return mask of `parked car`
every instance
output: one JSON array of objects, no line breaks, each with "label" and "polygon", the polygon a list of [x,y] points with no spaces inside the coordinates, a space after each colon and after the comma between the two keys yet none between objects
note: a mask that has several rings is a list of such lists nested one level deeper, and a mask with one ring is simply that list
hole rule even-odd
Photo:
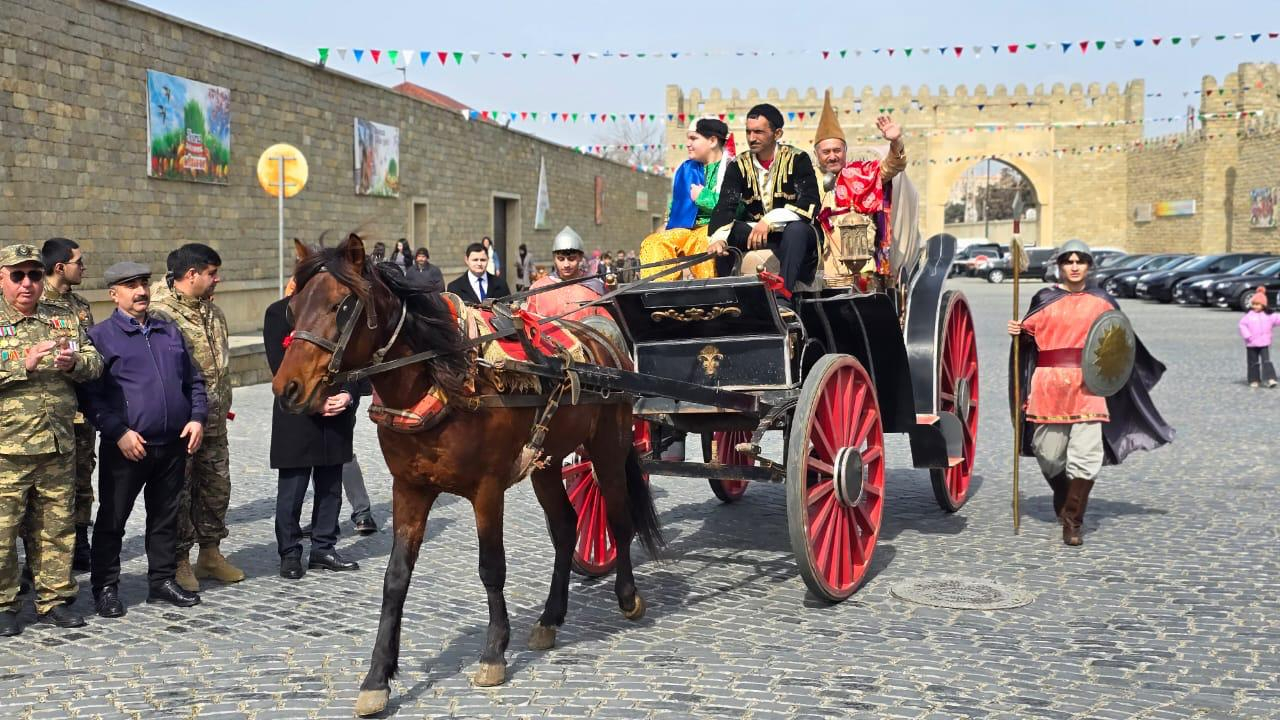
[{"label": "parked car", "polygon": [[[1132,254],[1128,255],[1113,256],[1107,260],[1106,264],[1101,266],[1090,273],[1090,279],[1100,287],[1104,285],[1106,280],[1118,273],[1140,267],[1150,256],[1146,254]],[[1054,282],[1056,277],[1056,266],[1053,267],[1054,272],[1052,277],[1046,275],[1045,282]]]},{"label": "parked car", "polygon": [[1173,289],[1176,284],[1190,277],[1207,273],[1225,272],[1247,261],[1260,257],[1260,253],[1227,253],[1201,256],[1191,262],[1181,264],[1176,268],[1162,270],[1140,277],[1135,285],[1135,296],[1142,299],[1153,300],[1163,303],[1170,303],[1173,299]]},{"label": "parked car", "polygon": [[[1023,277],[1042,277],[1045,273],[1046,264],[1051,265],[1057,251],[1053,248],[1040,248],[1036,247],[1025,249],[1028,260],[1028,268],[1019,274]],[[988,282],[999,284],[1012,275],[1012,253],[990,261],[985,272],[985,276]]]},{"label": "parked car", "polygon": [[1122,298],[1134,297],[1134,288],[1140,276],[1163,269],[1171,269],[1195,257],[1189,254],[1173,253],[1148,256],[1147,260],[1131,269],[1122,271],[1109,277],[1102,286],[1109,293],[1115,297]]},{"label": "parked car", "polygon": [[1252,274],[1233,277],[1215,282],[1208,292],[1211,304],[1221,307],[1233,307],[1243,310],[1247,309],[1250,297],[1258,286],[1266,287],[1271,304],[1275,302],[1276,294],[1280,289],[1280,260]]},{"label": "parked car", "polygon": [[1185,279],[1175,285],[1173,291],[1173,301],[1179,304],[1208,306],[1212,304],[1209,297],[1208,292],[1216,282],[1232,279],[1236,277],[1258,273],[1265,274],[1272,265],[1280,266],[1280,258],[1270,255],[1265,255],[1245,262],[1226,272],[1196,275]]},{"label": "parked car", "polygon": [[[1095,267],[1090,277],[1096,277],[1097,270],[1109,267],[1122,258],[1129,257],[1124,251],[1107,248],[1092,249]],[[1051,260],[1047,264],[1043,273],[1043,280],[1047,283],[1054,283],[1059,281],[1057,264]],[[1092,281],[1097,283],[1096,279]]]},{"label": "parked car", "polygon": [[994,258],[1002,257],[1008,250],[1007,246],[1003,246],[993,243],[974,243],[958,250],[954,256],[950,269],[950,277],[962,275],[970,277],[975,276],[975,265],[981,263],[984,270],[987,262]]}]

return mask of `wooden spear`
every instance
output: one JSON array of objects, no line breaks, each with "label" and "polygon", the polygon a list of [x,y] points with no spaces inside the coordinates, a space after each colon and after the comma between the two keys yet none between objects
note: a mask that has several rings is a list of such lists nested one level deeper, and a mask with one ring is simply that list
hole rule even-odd
[{"label": "wooden spear", "polygon": [[[1012,483],[1013,487],[1012,507],[1014,534],[1020,534],[1020,499],[1019,474],[1023,427],[1022,415],[1021,368],[1019,360],[1021,341],[1021,337],[1014,337],[1012,355],[1012,377],[1014,412],[1014,439]],[[1020,275],[1029,265],[1029,261],[1019,241],[1015,236],[1010,242],[1010,263],[1012,272],[1013,288],[1012,319],[1016,322],[1020,319]]]}]

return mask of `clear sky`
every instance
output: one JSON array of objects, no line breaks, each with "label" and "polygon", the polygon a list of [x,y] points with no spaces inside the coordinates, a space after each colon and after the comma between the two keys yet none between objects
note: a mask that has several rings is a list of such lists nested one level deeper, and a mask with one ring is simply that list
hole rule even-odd
[{"label": "clear sky", "polygon": [[[1221,77],[1242,62],[1280,62],[1280,39],[1268,39],[1264,33],[1280,31],[1280,3],[1275,0],[1166,0],[1159,2],[1124,0],[921,1],[913,3],[744,1],[708,3],[649,0],[604,3],[599,0],[422,2],[141,0],[156,9],[314,61],[317,47],[482,52],[479,62],[410,64],[407,79],[451,96],[474,108],[499,111],[665,113],[665,85],[750,89],[862,86],[955,86],[1036,84],[1146,81],[1146,92],[1164,95],[1146,99],[1147,118],[1184,114],[1205,74]],[[551,56],[507,61],[486,52],[501,51],[775,51],[777,56],[662,59],[583,59],[578,63]],[[518,123],[515,127],[567,144],[608,143],[611,133],[605,125]],[[1005,44],[1147,38],[1144,48],[1060,51],[1007,54]],[[389,86],[400,82],[402,71],[387,66],[339,60],[334,54],[328,66]],[[791,51],[866,48],[863,57],[837,61]],[[1202,36],[1197,47],[1151,46],[1150,37]],[[1212,35],[1263,32],[1262,39],[1213,41]],[[939,46],[965,46],[961,59],[938,57]],[[1148,135],[1179,131],[1181,125],[1148,124]],[[931,54],[903,57],[904,47],[931,47]],[[986,47],[980,58],[971,57],[974,44]],[[899,48],[893,57],[869,49]],[[990,45],[1003,46],[994,56]]]}]

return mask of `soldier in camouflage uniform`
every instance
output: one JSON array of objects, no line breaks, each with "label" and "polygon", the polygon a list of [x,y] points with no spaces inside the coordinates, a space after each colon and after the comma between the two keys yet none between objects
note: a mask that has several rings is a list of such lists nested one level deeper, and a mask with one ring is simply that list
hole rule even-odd
[{"label": "soldier in camouflage uniform", "polygon": [[36,593],[36,609],[42,621],[65,627],[83,626],[84,619],[67,606],[76,598],[77,586],[71,571],[74,536],[74,436],[72,426],[77,407],[74,383],[92,380],[102,372],[102,361],[75,316],[40,302],[44,279],[41,257],[35,246],[20,244],[0,248],[0,374],[0,635],[11,636],[21,631],[16,618],[20,607],[16,540],[22,520],[30,507],[33,544],[28,546]]},{"label": "soldier in camouflage uniform", "polygon": [[[42,301],[75,315],[86,332],[93,326],[94,320],[89,302],[71,289],[82,282],[84,270],[83,254],[77,243],[67,238],[52,238],[42,245],[41,254],[46,274]],[[92,509],[94,498],[92,478],[95,467],[95,451],[96,431],[81,412],[77,412],[74,422],[75,447],[75,494],[74,519],[76,530],[73,571],[86,573],[90,568],[88,529],[92,523]]]},{"label": "soldier in camouflage uniform", "polygon": [[[168,259],[169,278],[153,287],[152,313],[176,323],[205,379],[208,404],[208,418],[201,447],[187,464],[187,483],[179,506],[179,532],[176,581],[189,592],[199,591],[199,578],[213,578],[227,584],[242,581],[245,573],[227,561],[220,551],[220,541],[228,535],[225,523],[230,497],[229,454],[227,438],[227,417],[232,398],[229,369],[229,341],[225,315],[211,300],[219,280],[218,271],[222,262],[218,253],[205,244],[189,243],[172,252]],[[200,551],[194,569],[189,560],[189,552],[194,543],[199,543]]]}]

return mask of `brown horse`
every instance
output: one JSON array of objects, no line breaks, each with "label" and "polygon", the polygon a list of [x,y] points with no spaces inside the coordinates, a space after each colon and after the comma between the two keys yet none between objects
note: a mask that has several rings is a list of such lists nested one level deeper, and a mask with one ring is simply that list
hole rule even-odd
[{"label": "brown horse", "polygon": [[[352,233],[339,247],[312,252],[297,242],[297,290],[289,305],[294,332],[272,386],[284,410],[315,413],[336,373],[370,366],[383,356],[387,362],[420,352],[439,351],[439,356],[372,376],[372,383],[386,408],[411,408],[435,386],[451,399],[449,412],[438,425],[412,435],[379,427],[380,444],[393,479],[394,541],[384,580],[381,616],[370,667],[355,709],[361,717],[383,711],[389,698],[389,680],[396,674],[403,607],[431,507],[442,491],[464,497],[472,503],[479,542],[479,574],[487,594],[489,616],[488,635],[474,684],[490,687],[505,682],[510,627],[503,593],[506,571],[503,529],[504,492],[521,479],[515,469],[540,408],[483,406],[470,411],[451,400],[466,397],[469,372],[475,381],[474,396],[498,395],[501,386],[487,368],[477,371],[449,305],[439,294],[409,286],[399,271],[367,263],[362,238]],[[545,449],[550,461],[531,474],[535,493],[547,519],[556,554],[550,592],[528,642],[531,649],[550,649],[566,615],[571,561],[576,539],[576,516],[561,479],[562,459],[581,445],[592,457],[617,549],[616,596],[625,617],[636,621],[645,613],[645,604],[635,587],[629,545],[636,533],[652,556],[662,544],[655,508],[633,444],[631,401],[621,398],[613,402],[563,406],[551,419]],[[625,352],[612,352],[599,341],[583,337],[593,362],[631,369]]]}]

